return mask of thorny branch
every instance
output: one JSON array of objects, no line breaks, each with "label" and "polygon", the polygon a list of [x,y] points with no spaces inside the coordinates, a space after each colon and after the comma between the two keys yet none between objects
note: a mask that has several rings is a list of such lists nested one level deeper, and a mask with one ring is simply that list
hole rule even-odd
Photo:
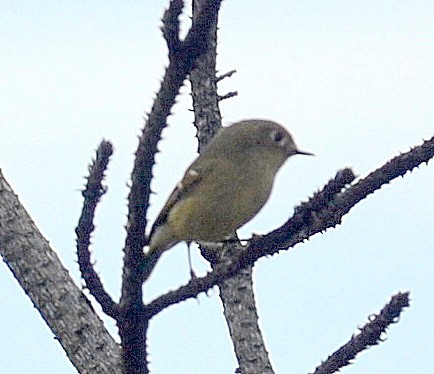
[{"label": "thorny branch", "polygon": [[112,318],[116,318],[118,314],[117,306],[110,296],[105,290],[103,285],[91,262],[91,255],[89,247],[91,242],[91,235],[95,227],[93,223],[96,207],[101,198],[106,193],[106,187],[102,185],[104,174],[108,165],[109,159],[113,152],[113,148],[110,142],[103,140],[97,150],[95,159],[89,168],[89,174],[85,188],[82,193],[84,199],[82,213],[77,227],[75,231],[77,236],[77,252],[79,268],[86,285],[92,295],[102,307],[103,311]]},{"label": "thorny branch", "polygon": [[395,294],[389,303],[382,309],[378,315],[373,315],[369,317],[369,321],[364,327],[360,328],[360,332],[356,335],[353,335],[348,343],[347,343],[330,356],[317,368],[313,374],[331,374],[337,372],[343,367],[350,364],[357,354],[374,345],[379,344],[382,340],[382,335],[390,325],[397,322],[401,313],[405,307],[409,307],[409,292]]},{"label": "thorny branch", "polygon": [[307,202],[296,208],[293,216],[281,227],[266,235],[253,237],[247,246],[238,245],[240,254],[236,260],[216,266],[214,270],[203,277],[192,279],[187,285],[183,286],[156,299],[147,306],[145,314],[146,318],[150,318],[170,305],[183,301],[209,289],[236,274],[239,270],[255,263],[261,257],[274,254],[281,250],[290,248],[316,234],[339,224],[345,214],[360,201],[389,182],[423,163],[427,163],[434,155],[434,137],[429,140],[405,153],[398,156],[356,183],[345,188],[355,177],[350,169],[342,169],[321,191],[317,193]]}]

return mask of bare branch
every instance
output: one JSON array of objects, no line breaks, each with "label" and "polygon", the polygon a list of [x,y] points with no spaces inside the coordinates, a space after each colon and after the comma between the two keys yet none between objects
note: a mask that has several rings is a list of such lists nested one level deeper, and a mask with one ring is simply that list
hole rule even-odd
[{"label": "bare branch", "polygon": [[108,165],[109,159],[113,152],[113,148],[110,142],[103,140],[98,148],[95,159],[89,168],[89,173],[86,186],[82,193],[84,200],[81,216],[77,227],[75,231],[77,236],[77,251],[79,267],[87,288],[101,306],[104,312],[112,318],[116,318],[118,314],[118,310],[117,306],[110,296],[104,289],[102,283],[91,262],[91,256],[89,248],[91,235],[95,228],[93,221],[97,205],[106,191],[106,187],[102,185],[104,174]]},{"label": "bare branch", "polygon": [[216,77],[215,81],[218,82],[219,82],[224,79],[226,78],[230,78],[233,74],[237,72],[235,69],[233,70],[232,70],[228,72]]},{"label": "bare branch", "polygon": [[[252,266],[242,270],[235,276],[219,284],[220,294],[224,309],[224,313],[230,333],[239,365],[240,372],[247,373],[273,374],[273,370],[259,326],[253,289]],[[191,73],[189,77],[191,84],[191,93],[194,111],[194,124],[197,129],[197,136],[199,143],[199,153],[203,149],[216,132],[221,126],[221,117],[219,102],[223,99],[217,95],[217,83],[220,79],[216,77],[217,35],[217,29],[218,19],[216,14],[210,30],[210,44],[206,53],[197,59],[196,67]],[[214,255],[216,261],[210,261],[212,267],[223,256],[229,255],[226,251],[208,251]],[[193,0],[193,12],[199,7],[201,0]],[[200,245],[202,254],[209,249]],[[226,74],[227,77],[231,76],[235,71]],[[233,93],[225,96],[230,97]]]},{"label": "bare branch", "polygon": [[184,54],[194,56],[191,60],[193,62],[200,55],[201,55],[207,51],[210,41],[209,36],[213,18],[218,13],[221,4],[221,0],[204,0],[194,5],[200,5],[193,12],[193,20],[192,26],[183,43]]},{"label": "bare branch", "polygon": [[391,300],[381,311],[379,315],[373,315],[369,317],[369,321],[364,327],[360,329],[360,333],[352,336],[350,341],[340,348],[318,367],[313,374],[331,374],[337,372],[343,367],[350,364],[356,355],[374,345],[376,345],[383,341],[381,336],[391,324],[398,322],[400,315],[404,308],[409,306],[409,292],[395,294]]},{"label": "bare branch", "polygon": [[394,179],[404,174],[423,163],[427,163],[434,155],[434,137],[429,140],[405,153],[398,156],[356,183],[335,196],[328,202],[316,195],[307,205],[303,204],[295,210],[295,214],[281,227],[265,236],[253,238],[247,250],[241,255],[240,262],[251,263],[266,253],[273,254],[282,249],[292,247],[317,233],[322,232],[341,223],[342,217],[346,214],[359,202]]},{"label": "bare branch", "polygon": [[343,216],[349,212],[351,208],[370,194],[395,178],[402,175],[423,163],[427,163],[434,155],[434,137],[408,152],[396,157],[354,185],[339,193],[337,192],[355,178],[350,168],[339,171],[335,178],[327,184],[323,190],[317,193],[306,203],[295,209],[295,214],[281,227],[267,235],[253,237],[246,248],[236,243],[228,243],[228,245],[235,245],[240,254],[236,261],[216,265],[214,270],[203,277],[191,280],[187,285],[160,297],[149,304],[145,314],[151,317],[168,306],[195,296],[233,276],[241,269],[251,266],[261,257],[277,253],[278,251],[290,248],[316,234],[339,224]]},{"label": "bare branch", "polygon": [[184,4],[184,0],[175,0],[171,1],[168,9],[166,10],[162,19],[163,24],[162,28],[163,36],[167,44],[169,52],[169,59],[171,59],[181,47],[181,42],[179,38],[180,31],[180,27],[179,16],[181,15]]},{"label": "bare branch", "polygon": [[[188,284],[166,294],[161,296],[146,306],[146,315],[150,318],[165,308],[173,304],[180,302],[197,295],[201,292],[205,292],[210,288],[217,284],[221,284],[227,279],[237,274],[239,270],[253,265],[255,263],[242,262],[238,259],[232,263],[231,259],[234,256],[228,255],[225,259],[221,258],[216,263],[212,253],[217,251],[227,253],[244,253],[247,249],[237,240],[225,242],[225,248],[223,251],[220,244],[216,244],[216,248],[207,248],[202,249],[202,254],[204,250],[209,251],[209,258],[212,259],[214,270],[203,277],[192,279]],[[338,172],[335,178],[328,183],[321,192],[316,193],[313,197],[307,204],[311,206],[317,206],[316,201],[324,203],[328,202],[346,185],[352,181],[355,177],[350,169],[345,169]],[[211,247],[211,245],[206,246]]]},{"label": "bare branch", "polygon": [[[161,137],[162,131],[166,125],[166,120],[184,81],[193,68],[196,58],[206,52],[210,24],[209,20],[219,8],[221,0],[208,0],[203,2],[202,10],[193,18],[193,23],[190,30],[177,53],[172,56],[159,91],[140,138],[132,175],[132,183],[128,206],[128,212],[127,235],[125,247],[124,272],[121,301],[121,305],[130,305],[141,302],[141,287],[143,280],[143,266],[145,259],[142,248],[147,244],[145,235],[146,227],[146,213],[149,202],[150,192],[150,184],[152,177],[152,168],[155,162],[155,155],[157,151],[157,144]],[[177,14],[179,1],[173,0],[170,5],[174,7],[172,18]],[[174,37],[173,32],[169,32],[170,37]]]},{"label": "bare branch", "polygon": [[239,373],[250,373],[275,374],[271,362],[259,324],[259,320],[253,287],[253,268],[250,266],[240,270],[237,275],[219,284],[220,294],[224,309],[224,314],[229,328],[229,332],[233,343],[234,349],[239,365]]},{"label": "bare branch", "polygon": [[217,271],[212,271],[203,277],[193,278],[189,281],[190,282],[174,291],[170,291],[153,301],[145,307],[145,311],[144,318],[149,319],[171,305],[187,300],[187,299],[196,297],[200,293],[204,292],[233,275],[228,273],[224,275],[218,274]]},{"label": "bare branch", "polygon": [[[197,129],[198,149],[200,154],[203,149],[221,127],[221,116],[217,91],[216,70],[217,29],[218,19],[217,12],[214,17],[210,19],[210,27],[208,35],[210,41],[207,50],[196,62],[196,67],[191,73],[189,77],[191,84],[191,90],[192,102],[194,110],[194,125]],[[193,0],[193,12],[199,11],[202,5],[200,0]]]},{"label": "bare branch", "polygon": [[4,261],[11,271],[55,336],[56,340],[61,344],[72,364],[82,373],[121,373],[121,355],[119,346],[104,327],[103,323],[91,306],[90,302],[77,286],[47,241],[40,232],[0,172],[0,253]]},{"label": "bare branch", "polygon": [[402,177],[408,172],[419,166],[423,163],[427,164],[434,155],[434,136],[430,139],[425,141],[419,146],[415,146],[409,151],[394,158],[378,169],[371,173],[365,178],[359,181],[356,185],[352,186],[340,196],[338,204],[342,206],[342,210],[345,215],[353,206],[370,194],[381,188],[384,185],[389,183],[394,179],[401,176]]},{"label": "bare branch", "polygon": [[238,91],[231,91],[233,92],[228,92],[227,94],[220,96],[219,94],[218,100],[220,101],[224,101],[222,100],[228,99],[232,97],[234,97],[238,95]]},{"label": "bare branch", "polygon": [[[194,15],[192,25],[184,41],[179,41],[179,23],[178,18],[184,2],[177,0],[172,0],[169,9],[164,16],[163,34],[168,43],[169,53],[169,63],[159,91],[140,137],[132,174],[131,190],[128,199],[128,211],[127,234],[124,250],[125,254],[124,261],[120,305],[122,317],[118,319],[119,333],[121,337],[125,370],[129,373],[146,373],[146,340],[147,320],[143,316],[142,285],[145,273],[149,273],[156,261],[146,261],[146,257],[143,252],[143,247],[148,243],[145,234],[147,222],[146,215],[151,191],[150,186],[157,145],[183,82],[194,67],[197,57],[206,52],[209,40],[210,19],[218,12],[222,0],[204,0],[200,11]],[[169,20],[174,22],[173,26],[168,25]]]}]

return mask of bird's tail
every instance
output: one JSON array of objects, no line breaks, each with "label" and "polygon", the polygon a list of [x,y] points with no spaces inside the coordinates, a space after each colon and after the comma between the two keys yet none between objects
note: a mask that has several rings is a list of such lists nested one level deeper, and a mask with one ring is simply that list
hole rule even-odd
[{"label": "bird's tail", "polygon": [[152,271],[156,265],[158,261],[164,251],[158,250],[154,250],[151,252],[145,253],[144,260],[141,266],[142,279],[144,281],[149,278],[150,275]]}]

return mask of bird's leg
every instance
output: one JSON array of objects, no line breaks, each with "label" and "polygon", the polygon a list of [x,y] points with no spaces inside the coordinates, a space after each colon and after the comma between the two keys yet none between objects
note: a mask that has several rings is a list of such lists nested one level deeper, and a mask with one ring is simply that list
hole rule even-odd
[{"label": "bird's leg", "polygon": [[196,274],[194,273],[192,265],[191,252],[191,241],[187,241],[188,254],[188,258],[190,273],[191,279],[193,279],[197,278]]}]

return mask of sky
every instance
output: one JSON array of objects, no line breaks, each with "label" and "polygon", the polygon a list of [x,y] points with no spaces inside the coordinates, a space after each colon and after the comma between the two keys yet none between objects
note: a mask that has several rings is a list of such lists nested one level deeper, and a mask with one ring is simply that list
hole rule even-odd
[{"label": "sky", "polygon": [[[219,94],[237,90],[240,95],[220,103],[224,124],[247,118],[264,118],[278,121],[290,131],[301,149],[315,153],[315,157],[293,157],[280,170],[270,201],[256,218],[238,231],[242,237],[269,232],[290,218],[294,207],[318,190],[341,168],[351,167],[360,178],[396,155],[434,135],[434,3],[430,1],[288,1],[230,0],[223,2],[219,22],[218,69],[221,74],[236,68],[238,73],[220,83]],[[18,196],[77,283],[82,284],[76,261],[74,232],[83,202],[80,193],[89,163],[99,142],[104,138],[113,142],[115,149],[107,174],[108,191],[98,209],[92,250],[98,272],[112,297],[119,298],[127,194],[137,137],[157,91],[167,62],[167,51],[159,28],[168,0],[138,1],[4,1],[0,3],[0,168]],[[360,203],[344,218],[341,225],[273,257],[259,260],[254,268],[254,284],[262,330],[276,373],[309,373],[341,345],[397,292],[410,290],[411,306],[385,336],[386,341],[362,354],[341,373],[434,373],[434,324],[429,322],[434,314],[434,192],[434,163],[429,163],[382,188]],[[151,321],[148,343],[153,373],[233,373],[237,366],[218,296],[217,287],[204,296],[170,307]],[[76,373],[59,344],[5,265],[0,265],[0,371],[4,374]],[[186,83],[163,134],[152,189],[158,193],[152,197],[148,217],[151,224],[189,163],[195,158],[197,146],[188,87]],[[189,281],[189,274],[185,244],[181,244],[165,254],[144,290],[146,302]],[[199,275],[206,274],[207,264],[196,251],[193,266]],[[109,331],[118,339],[116,328],[111,318],[103,317]],[[184,32],[188,27],[190,7],[182,18]]]}]

